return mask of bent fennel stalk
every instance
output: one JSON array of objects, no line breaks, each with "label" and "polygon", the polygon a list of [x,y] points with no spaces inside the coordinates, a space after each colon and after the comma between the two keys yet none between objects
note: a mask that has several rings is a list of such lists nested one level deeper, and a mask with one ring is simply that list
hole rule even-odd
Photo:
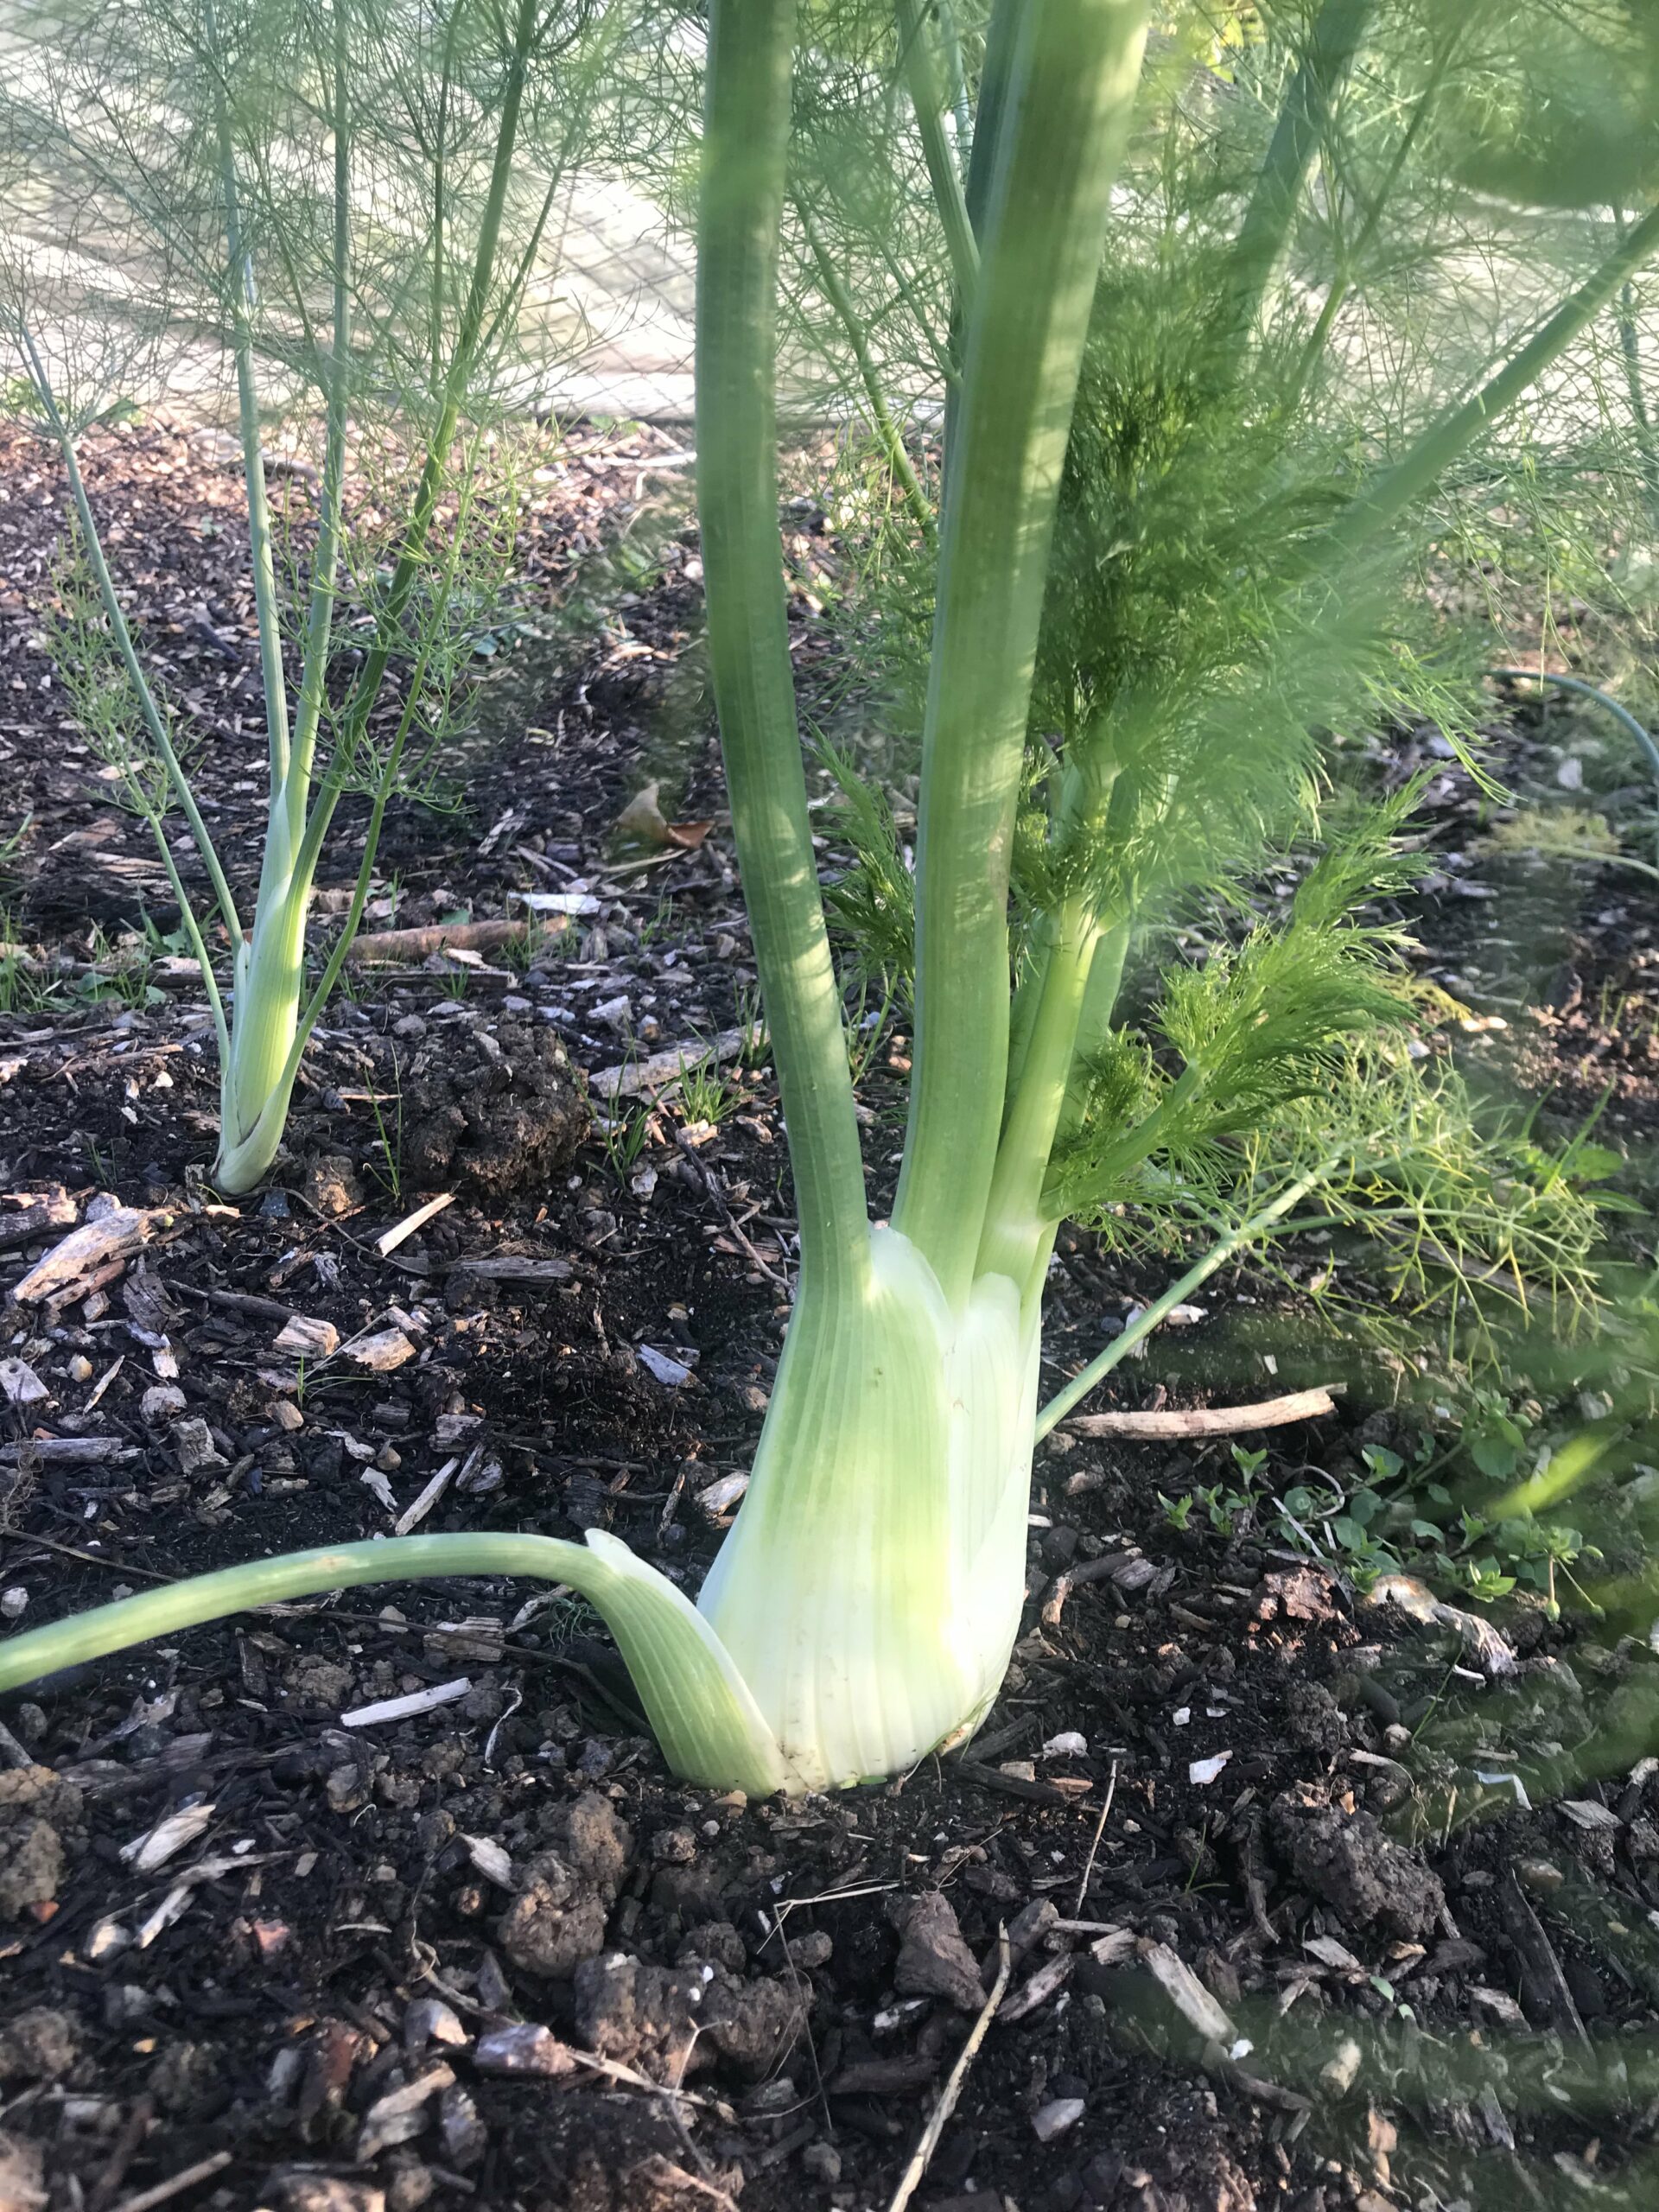
[{"label": "bent fennel stalk", "polygon": [[[697,1783],[813,1790],[894,1772],[973,1731],[999,1688],[1019,1626],[1032,1451],[1036,1433],[1042,1299],[1056,1224],[1045,1189],[1054,1146],[1073,1115],[1079,1062],[1106,1033],[1132,918],[1062,885],[1012,1022],[1008,920],[1012,850],[1052,529],[1114,176],[1128,125],[1147,29],[1146,0],[999,0],[970,186],[976,255],[947,462],[920,798],[917,878],[915,1069],[902,1179],[892,1225],[869,1223],[842,1014],[819,891],[794,699],[778,528],[773,336],[791,92],[794,0],[714,0],[697,267],[699,499],[710,658],[740,863],[790,1142],[801,1238],[798,1294],[747,1496],[695,1606],[671,1582],[597,1531],[582,1546],[508,1535],[396,1539],[260,1563],[112,1606],[0,1643],[0,1687],[254,1603],[365,1580],[481,1573],[537,1575],[574,1586],[612,1626],[671,1766]],[[1401,487],[1433,477],[1472,440],[1491,411],[1473,404],[1446,418],[1332,535],[1335,545],[1384,528]],[[1080,836],[1109,834],[1115,773],[1107,747],[1068,773],[1059,815]],[[1300,1180],[1221,1243],[1203,1273],[1270,1229],[1312,1185]],[[1581,323],[1609,294],[1598,279],[1571,303]],[[1507,372],[1487,389],[1508,404],[1522,381]]]}]

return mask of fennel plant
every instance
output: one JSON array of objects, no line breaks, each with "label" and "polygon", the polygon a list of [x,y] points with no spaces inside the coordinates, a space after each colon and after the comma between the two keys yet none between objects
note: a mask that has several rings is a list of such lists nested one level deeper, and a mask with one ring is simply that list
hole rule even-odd
[{"label": "fennel plant", "polygon": [[[1183,1291],[1321,1192],[1357,1217],[1377,1212],[1382,1169],[1431,1155],[1443,1125],[1404,1128],[1385,1034],[1402,1008],[1388,928],[1367,910],[1408,880],[1411,791],[1331,837],[1285,911],[1167,977],[1153,1038],[1118,1007],[1133,942],[1202,893],[1235,900],[1316,812],[1319,727],[1346,726],[1454,690],[1405,635],[1399,572],[1433,524],[1434,500],[1492,424],[1571,350],[1659,243],[1659,208],[1622,228],[1581,280],[1449,397],[1429,381],[1367,418],[1340,358],[1303,359],[1319,315],[1284,283],[1316,162],[1343,149],[1343,87],[1368,37],[1412,35],[1415,16],[1370,0],[1272,12],[1278,108],[1243,158],[1224,117],[1197,154],[1211,181],[1198,221],[1161,198],[1212,75],[1202,11],[1172,10],[1147,63],[1147,0],[998,0],[973,60],[978,111],[964,176],[939,122],[948,88],[922,12],[814,19],[798,71],[794,0],[715,0],[707,63],[698,245],[698,495],[713,676],[735,837],[791,1149],[800,1234],[797,1300],[745,1501],[696,1601],[599,1530],[582,1545],[508,1533],[400,1539],[270,1560],[130,1600],[0,1643],[0,1686],[271,1598],[401,1576],[518,1573],[569,1582],[611,1625],[671,1766],[695,1781],[758,1791],[816,1789],[896,1772],[970,1734],[998,1692],[1019,1626],[1033,1439],[1111,1360],[1039,1410],[1042,1300],[1061,1215],[1101,1220],[1160,1182],[1236,1204],[1236,1217],[1178,1287]],[[870,1222],[838,983],[814,849],[780,562],[775,384],[780,259],[800,210],[798,292],[816,270],[886,449],[899,414],[873,403],[885,365],[847,270],[812,99],[850,48],[855,105],[878,52],[922,118],[895,160],[932,195],[944,264],[931,346],[949,381],[942,498],[923,527],[921,476],[897,468],[901,518],[931,577],[913,880],[880,798],[861,794],[859,859],[837,910],[883,915],[913,992],[914,1064],[902,1172],[891,1221]]]},{"label": "fennel plant", "polygon": [[[368,899],[386,806],[453,728],[469,645],[463,610],[500,568],[502,528],[480,518],[514,505],[513,487],[490,445],[506,370],[525,376],[518,319],[557,191],[568,173],[598,48],[583,0],[517,0],[500,10],[442,0],[408,16],[370,0],[288,7],[195,0],[188,10],[95,10],[43,93],[14,92],[4,114],[11,160],[72,178],[87,195],[89,237],[152,262],[159,296],[133,328],[120,302],[83,297],[16,252],[3,290],[29,402],[66,471],[73,519],[56,656],[83,730],[117,772],[118,792],[150,825],[208,995],[220,1064],[220,1133],[213,1181],[231,1195],[251,1190],[272,1166],[305,1046],[336,984]],[[105,416],[111,378],[170,327],[206,329],[223,346],[234,375],[269,777],[267,824],[251,917],[245,918],[191,783],[182,720],[149,672],[111,566],[78,456],[81,434]],[[322,405],[321,454],[306,543],[285,536],[267,486],[268,391],[292,408],[315,392]],[[367,822],[346,913],[319,973],[306,975],[308,914],[339,802],[350,791],[367,798]],[[212,895],[199,913],[169,835],[181,813]],[[347,470],[378,461],[383,478],[347,500]]]}]

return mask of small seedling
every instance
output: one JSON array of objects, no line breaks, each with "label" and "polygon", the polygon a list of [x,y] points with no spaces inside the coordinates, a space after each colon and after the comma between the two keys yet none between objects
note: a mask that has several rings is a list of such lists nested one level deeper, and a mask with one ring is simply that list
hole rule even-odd
[{"label": "small seedling", "polygon": [[620,1182],[626,1183],[650,1136],[652,1116],[647,1109],[642,1109],[620,1120],[600,1121],[598,1126],[609,1166]]},{"label": "small seedling", "polygon": [[400,1084],[396,1084],[394,1090],[394,1130],[389,1133],[382,1113],[380,1094],[371,1089],[369,1101],[377,1131],[377,1144],[385,1164],[384,1172],[377,1166],[373,1171],[385,1185],[394,1204],[401,1199],[402,1183],[401,1154],[403,1107]]},{"label": "small seedling", "polygon": [[861,1084],[885,1037],[893,1004],[893,992],[885,993],[879,1008],[874,1014],[865,1013],[867,993],[861,992],[855,1014],[847,1026],[849,1069],[855,1090]]},{"label": "small seedling", "polygon": [[741,1101],[738,1088],[723,1074],[712,1051],[691,1065],[683,1068],[676,1085],[680,1104],[688,1123],[705,1123],[717,1127]]},{"label": "small seedling", "polygon": [[1470,1594],[1481,1603],[1491,1603],[1510,1593],[1516,1587],[1515,1577],[1503,1573],[1497,1560],[1490,1554],[1478,1560],[1468,1560],[1464,1563],[1464,1570]]}]

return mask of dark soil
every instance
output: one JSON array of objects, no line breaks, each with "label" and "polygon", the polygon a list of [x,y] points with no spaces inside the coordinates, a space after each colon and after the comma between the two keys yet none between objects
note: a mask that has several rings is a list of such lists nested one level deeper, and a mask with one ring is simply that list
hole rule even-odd
[{"label": "dark soil", "polygon": [[[1008,1943],[1007,1987],[919,2190],[923,2207],[1050,2212],[1353,2212],[1484,2202],[1651,2204],[1659,2081],[1659,1774],[1646,1749],[1654,1655],[1514,1599],[1493,1613],[1514,1671],[1489,1680],[1451,1624],[1428,1630],[1277,1545],[1262,1515],[1177,1528],[1157,1500],[1232,1477],[1226,1446],[1108,1446],[1058,1433],[1039,1454],[1030,1528],[1029,1617],[1001,1699],[967,1754],[837,1798],[748,1805],[669,1778],[590,1616],[548,1592],[459,1580],[269,1609],[38,1686],[0,1713],[0,2207],[381,2208],[880,2208],[888,2203]],[[63,958],[51,994],[0,1017],[0,1192],[153,1209],[143,1253],[89,1295],[6,1309],[0,1608],[23,1626],[207,1567],[417,1525],[616,1534],[695,1589],[727,1518],[703,1494],[748,1463],[787,1320],[792,1211],[770,1071],[733,1061],[705,1116],[582,1104],[571,1080],[738,1024],[753,982],[727,839],[619,858],[609,825],[675,739],[679,818],[718,812],[711,734],[686,645],[697,618],[685,543],[667,537],[660,582],[575,677],[548,655],[486,689],[462,812],[402,812],[381,921],[501,912],[512,890],[575,891],[595,904],[520,971],[443,962],[358,983],[309,1053],[286,1154],[267,1191],[232,1211],[207,1192],[218,1110],[210,1039],[188,976],[102,996],[111,963],[86,931],[167,912],[138,826],[98,807],[40,643],[52,474],[16,435],[0,454],[7,815],[34,819],[9,861],[15,933]],[[212,736],[205,775],[244,879],[257,851],[258,746],[233,726],[255,669],[237,560],[234,476],[163,426],[99,445],[92,480],[143,577],[142,626]],[[1448,988],[1511,1023],[1468,1038],[1569,1118],[1618,1071],[1609,1122],[1645,1136],[1659,1065],[1594,1020],[1603,984],[1634,997],[1654,958],[1639,897],[1605,892],[1560,913],[1550,956],[1579,980],[1570,1005],[1497,965],[1472,845],[1473,797],[1450,767],[1439,796],[1448,858],[1421,925]],[[1413,1443],[1427,1425],[1382,1365],[1360,1369],[1337,1415],[1271,1436],[1270,1487]],[[1054,1289],[1057,1376],[1146,1286],[1069,1236]],[[534,522],[550,605],[569,549],[625,520],[599,440]],[[1224,1325],[1119,1376],[1119,1403],[1236,1391]],[[877,1052],[862,1088],[878,1188],[902,1127],[903,1038]],[[1280,1380],[1320,1379],[1335,1358],[1263,1281],[1225,1287],[1281,1322]],[[1,1289],[57,1241],[0,1207]],[[382,1233],[441,1192],[454,1202],[385,1255]],[[422,1711],[364,1722],[361,1707],[432,1693]],[[798,607],[807,663],[825,643]]]}]

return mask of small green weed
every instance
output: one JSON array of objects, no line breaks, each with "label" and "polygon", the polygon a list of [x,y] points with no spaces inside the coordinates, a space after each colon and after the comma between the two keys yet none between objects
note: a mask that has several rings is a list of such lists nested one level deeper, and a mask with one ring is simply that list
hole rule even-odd
[{"label": "small green weed", "polygon": [[649,1109],[643,1109],[620,1120],[602,1120],[597,1124],[608,1162],[619,1182],[626,1183],[631,1176],[650,1136],[652,1116]]},{"label": "small green weed", "polygon": [[403,1133],[403,1103],[400,1082],[394,1074],[393,1107],[393,1129],[389,1132],[381,1109],[381,1098],[378,1090],[370,1090],[369,1101],[376,1125],[378,1149],[385,1164],[384,1170],[377,1164],[372,1169],[395,1204],[400,1201],[402,1193],[401,1150]]},{"label": "small green weed", "polygon": [[712,1051],[693,1064],[683,1068],[676,1085],[678,1100],[688,1123],[705,1123],[717,1127],[741,1101],[742,1093],[735,1084],[723,1073]]}]

